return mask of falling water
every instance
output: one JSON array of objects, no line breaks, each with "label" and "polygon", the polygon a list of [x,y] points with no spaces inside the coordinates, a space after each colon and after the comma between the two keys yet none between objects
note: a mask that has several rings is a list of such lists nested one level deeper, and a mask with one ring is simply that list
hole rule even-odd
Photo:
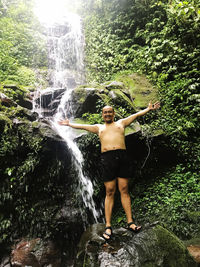
[{"label": "falling water", "polygon": [[48,27],[47,30],[47,38],[49,59],[50,81],[51,87],[56,88],[75,88],[77,84],[83,83],[84,77],[84,65],[83,61],[84,41],[82,32],[81,25],[80,17],[76,14],[68,13],[65,21],[61,25],[61,22]]},{"label": "falling water", "polygon": [[47,27],[47,40],[49,64],[49,83],[50,87],[44,90],[40,90],[37,94],[37,98],[39,100],[34,106],[36,111],[42,116],[45,116],[41,106],[43,94],[51,92],[52,96],[52,101],[55,92],[61,89],[66,89],[61,99],[56,112],[54,118],[51,118],[51,122],[52,126],[65,141],[71,152],[74,160],[74,164],[78,177],[78,192],[81,192],[84,205],[92,212],[95,221],[98,221],[99,214],[96,210],[93,198],[93,185],[89,178],[84,176],[82,169],[83,161],[82,155],[78,147],[74,141],[75,136],[74,134],[74,130],[69,127],[60,126],[57,121],[66,117],[72,119],[73,113],[69,104],[70,103],[71,93],[76,86],[84,82],[84,65],[83,61],[84,49],[84,40],[81,28],[81,21],[79,16],[75,14],[68,14],[60,24],[56,23]]},{"label": "falling water", "polygon": [[74,141],[75,135],[74,130],[70,128],[66,127],[60,126],[57,124],[57,120],[61,119],[66,103],[66,101],[70,100],[72,90],[68,90],[62,99],[58,109],[59,111],[54,118],[54,120],[52,123],[54,128],[65,141],[72,152],[72,154],[74,161],[74,165],[76,169],[77,175],[78,173],[79,184],[77,190],[77,192],[81,192],[83,201],[86,208],[87,207],[93,214],[93,216],[96,222],[98,221],[98,218],[100,214],[96,210],[94,201],[92,197],[93,195],[93,185],[91,181],[88,177],[84,176],[82,169],[83,163],[84,162],[83,157],[78,147]]}]

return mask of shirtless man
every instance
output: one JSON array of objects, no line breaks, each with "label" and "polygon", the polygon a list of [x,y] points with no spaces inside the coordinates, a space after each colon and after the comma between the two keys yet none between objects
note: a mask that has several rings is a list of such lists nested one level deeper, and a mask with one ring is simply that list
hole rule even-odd
[{"label": "shirtless man", "polygon": [[111,219],[112,211],[114,203],[114,196],[116,189],[116,183],[118,183],[118,188],[120,192],[122,206],[123,206],[126,216],[128,225],[128,229],[134,232],[138,232],[141,228],[141,226],[136,226],[133,221],[132,216],[131,205],[131,201],[130,196],[128,190],[128,178],[130,177],[129,170],[128,161],[126,153],[125,136],[125,128],[128,126],[137,118],[144,115],[151,110],[159,109],[160,105],[159,101],[153,104],[150,102],[147,108],[136,113],[126,118],[114,122],[115,113],[114,109],[110,106],[105,106],[102,111],[102,116],[105,123],[92,125],[71,123],[68,119],[57,122],[61,125],[65,125],[74,128],[79,129],[83,129],[96,134],[99,136],[101,144],[101,155],[103,174],[103,179],[106,191],[105,204],[105,212],[106,226],[103,238],[107,241],[111,239],[112,232],[111,223]]}]

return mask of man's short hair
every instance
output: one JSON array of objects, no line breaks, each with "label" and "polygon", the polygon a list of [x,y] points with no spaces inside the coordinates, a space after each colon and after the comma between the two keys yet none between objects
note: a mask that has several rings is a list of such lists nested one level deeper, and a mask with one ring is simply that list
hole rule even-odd
[{"label": "man's short hair", "polygon": [[104,109],[105,108],[112,108],[112,109],[114,113],[114,108],[111,106],[107,105],[102,108],[102,113]]}]

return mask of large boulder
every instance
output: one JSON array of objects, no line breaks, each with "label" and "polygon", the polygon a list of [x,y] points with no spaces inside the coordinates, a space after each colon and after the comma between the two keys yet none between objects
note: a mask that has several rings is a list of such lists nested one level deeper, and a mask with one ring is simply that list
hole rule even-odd
[{"label": "large boulder", "polygon": [[86,266],[88,267],[92,266],[96,267],[98,266],[102,267],[106,266],[119,267],[121,266],[126,267],[154,267],[158,266],[181,267],[190,267],[197,266],[197,263],[193,260],[181,240],[179,239],[172,233],[155,222],[154,224],[149,225],[145,225],[140,232],[136,234],[131,232],[124,228],[114,229],[113,233],[113,237],[109,244],[105,244],[102,235],[104,228],[104,224],[96,224],[89,227],[84,233],[79,244],[79,250],[78,252],[75,266],[78,267]]},{"label": "large boulder", "polygon": [[149,101],[153,101],[157,100],[158,96],[157,94],[158,90],[155,86],[152,85],[145,75],[142,75],[137,73],[133,73],[128,75],[126,74],[122,74],[122,75],[118,77],[118,83],[123,81],[124,86],[131,96],[132,102],[133,100],[134,106],[138,109],[142,109],[146,107],[149,102]]},{"label": "large boulder", "polygon": [[70,106],[73,111],[74,116],[80,118],[84,113],[88,112],[92,113],[96,113],[96,110],[97,102],[100,98],[97,93],[98,91],[99,90],[91,87],[78,87],[72,92],[72,96],[70,99]]}]

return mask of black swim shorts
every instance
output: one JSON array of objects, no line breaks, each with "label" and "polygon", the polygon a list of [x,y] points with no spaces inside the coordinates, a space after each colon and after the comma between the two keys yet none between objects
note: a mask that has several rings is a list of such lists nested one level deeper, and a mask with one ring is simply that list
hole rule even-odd
[{"label": "black swim shorts", "polygon": [[126,150],[119,149],[117,150],[109,150],[111,151],[104,152],[101,154],[102,172],[102,178],[104,182],[111,181],[119,177],[120,178],[129,178],[130,176],[130,163],[127,154]]}]

